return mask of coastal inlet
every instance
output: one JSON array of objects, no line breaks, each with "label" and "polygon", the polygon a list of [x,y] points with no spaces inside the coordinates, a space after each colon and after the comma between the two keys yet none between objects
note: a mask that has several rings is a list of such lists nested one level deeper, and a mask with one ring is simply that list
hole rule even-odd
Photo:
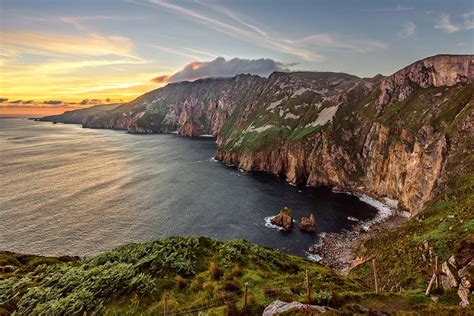
[{"label": "coastal inlet", "polygon": [[[1,163],[0,168],[0,214],[2,250],[48,255],[93,255],[130,242],[142,242],[173,235],[205,236],[219,240],[242,239],[302,256],[308,247],[317,243],[321,233],[348,231],[358,221],[369,221],[377,215],[377,209],[354,196],[333,193],[328,189],[320,189],[290,186],[284,181],[265,174],[246,174],[213,160],[216,147],[213,138],[192,139],[180,138],[174,135],[135,135],[109,130],[84,129],[77,125],[54,124],[20,119],[1,119],[0,126]],[[283,207],[291,207],[295,220],[314,212],[316,223],[316,233],[305,233],[296,228],[290,233],[265,227],[265,219],[278,213]]]}]

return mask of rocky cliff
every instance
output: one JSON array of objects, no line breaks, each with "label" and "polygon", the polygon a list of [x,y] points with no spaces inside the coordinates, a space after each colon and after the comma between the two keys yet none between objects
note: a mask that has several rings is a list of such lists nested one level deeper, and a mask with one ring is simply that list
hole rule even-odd
[{"label": "rocky cliff", "polygon": [[398,201],[398,206],[414,213],[420,211],[433,196],[445,177],[447,160],[456,156],[453,151],[466,150],[460,143],[458,129],[463,126],[467,128],[467,135],[473,136],[472,119],[472,98],[474,91],[474,64],[472,55],[460,56],[440,55],[421,60],[387,77],[377,76],[369,80],[342,73],[318,72],[274,73],[268,79],[249,75],[240,75],[233,78],[207,79],[172,84],[144,95],[131,102],[100,113],[84,110],[78,115],[71,112],[45,120],[82,123],[84,127],[126,129],[133,133],[157,133],[174,131],[183,136],[210,134],[216,137],[219,147],[215,158],[248,171],[262,171],[284,176],[290,183],[336,187],[341,190],[357,191],[372,195],[380,199],[387,198]]}]

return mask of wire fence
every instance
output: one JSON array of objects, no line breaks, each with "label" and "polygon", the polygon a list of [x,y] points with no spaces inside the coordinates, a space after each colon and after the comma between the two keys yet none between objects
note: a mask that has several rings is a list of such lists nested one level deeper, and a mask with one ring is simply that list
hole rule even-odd
[{"label": "wire fence", "polygon": [[[227,303],[234,303],[239,300],[245,300],[245,292],[240,291],[231,292],[222,296],[222,297],[206,301],[194,306],[181,309],[169,310],[165,310],[157,315],[167,315],[171,316],[178,315],[194,315],[207,310],[218,307],[223,306]],[[282,287],[261,288],[262,294],[266,304],[283,295],[288,295],[292,293],[288,286]],[[263,310],[262,302],[258,304],[252,303],[247,304],[242,307],[242,311],[248,314],[254,314]],[[253,295],[250,291],[248,294]]]},{"label": "wire fence", "polygon": [[[236,301],[243,301],[242,312],[246,315],[253,315],[262,312],[264,307],[276,299],[291,295],[293,300],[295,294],[302,295],[305,290],[307,291],[304,294],[306,303],[311,301],[311,279],[308,270],[306,270],[305,277],[305,288],[297,288],[295,293],[288,285],[279,287],[260,288],[259,303],[255,303],[252,299],[253,295],[257,295],[248,290],[248,283],[245,284],[245,291],[243,292],[240,290],[232,292],[228,292],[220,297],[210,300],[205,301],[197,305],[181,309],[169,310],[167,302],[168,298],[165,294],[164,298],[164,305],[163,312],[157,314],[166,316],[177,315],[195,315],[201,312],[214,308],[226,305],[235,306]],[[378,291],[377,268],[375,259],[372,259],[372,274],[375,290],[377,293]],[[251,300],[249,302],[249,295]]]}]

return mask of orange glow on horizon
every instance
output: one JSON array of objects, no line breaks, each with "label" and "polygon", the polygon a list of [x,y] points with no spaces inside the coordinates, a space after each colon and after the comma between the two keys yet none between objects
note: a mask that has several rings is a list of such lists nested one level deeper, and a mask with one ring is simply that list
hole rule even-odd
[{"label": "orange glow on horizon", "polygon": [[0,108],[0,117],[4,116],[5,117],[12,117],[16,116],[27,117],[39,117],[53,115],[62,114],[67,111],[74,110],[72,109],[49,108]]},{"label": "orange glow on horizon", "polygon": [[164,85],[150,80],[160,74],[158,65],[137,55],[132,40],[123,36],[101,34],[71,18],[63,18],[62,22],[75,28],[77,32],[47,31],[43,32],[2,29],[0,51],[0,99],[0,116],[23,115],[52,115],[79,108],[84,108],[103,103],[115,103],[128,102],[145,93]]}]

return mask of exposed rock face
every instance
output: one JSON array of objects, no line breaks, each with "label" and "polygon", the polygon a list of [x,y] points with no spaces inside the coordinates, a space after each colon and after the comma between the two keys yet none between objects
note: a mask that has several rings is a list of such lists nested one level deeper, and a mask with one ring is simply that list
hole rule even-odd
[{"label": "exposed rock face", "polygon": [[465,306],[469,305],[469,297],[472,293],[474,281],[474,262],[472,259],[465,267],[458,270],[458,275],[460,282],[458,289],[458,294],[461,299],[460,305]]},{"label": "exposed rock face", "polygon": [[472,253],[468,254],[464,253],[456,256],[452,256],[446,261],[442,263],[440,278],[441,284],[444,290],[457,289],[457,293],[461,300],[460,305],[463,306],[468,306],[470,303],[470,296],[472,293],[474,278],[474,261],[472,258]]},{"label": "exposed rock face", "polygon": [[440,55],[428,58],[415,63],[388,77],[375,76],[372,80],[341,73],[319,72],[274,73],[268,79],[249,75],[241,75],[231,78],[201,80],[171,84],[146,94],[130,102],[106,111],[80,110],[48,118],[54,121],[81,124],[85,127],[123,129],[133,133],[157,133],[176,132],[182,136],[215,135],[219,147],[215,158],[248,171],[263,171],[285,177],[290,183],[334,187],[344,191],[358,191],[380,199],[388,198],[398,202],[399,208],[415,213],[421,210],[448,178],[445,169],[446,163],[456,158],[456,153],[465,150],[458,140],[462,137],[474,137],[474,114],[469,112],[474,91],[474,74],[473,55],[457,56]]},{"label": "exposed rock face", "polygon": [[[290,183],[301,183],[311,186],[328,186],[350,191],[359,191],[381,199],[388,198],[395,201],[400,208],[415,213],[419,212],[433,197],[441,181],[446,180],[444,165],[462,149],[454,147],[457,137],[465,137],[447,130],[452,123],[454,129],[463,130],[465,135],[474,135],[473,118],[466,109],[471,106],[474,87],[473,82],[473,56],[436,56],[416,63],[380,81],[362,79],[350,81],[351,86],[339,91],[312,87],[313,91],[318,90],[327,104],[325,109],[335,106],[339,107],[331,120],[303,139],[294,142],[293,134],[302,128],[298,125],[289,136],[276,137],[273,143],[262,148],[239,148],[236,144],[246,143],[246,139],[254,139],[242,133],[235,135],[240,126],[256,125],[250,120],[234,124],[234,134],[219,136],[220,147],[215,158],[245,170],[267,171],[276,175],[284,175]],[[396,91],[403,91],[405,85],[414,90],[401,95]],[[262,115],[263,105],[257,110],[255,115]],[[288,103],[281,103],[279,107],[285,107]],[[240,136],[239,142],[233,141]],[[325,82],[318,82],[322,87]]]},{"label": "exposed rock face", "polygon": [[458,56],[440,55],[418,61],[388,77],[383,80],[380,86],[382,92],[377,103],[384,105],[392,101],[402,101],[408,98],[411,93],[418,87],[422,88],[447,86],[449,87],[460,83],[467,84],[474,82],[474,60],[473,56]]},{"label": "exposed rock face", "polygon": [[290,303],[284,302],[285,301],[276,300],[266,307],[262,315],[267,316],[287,314],[295,314],[293,313],[302,314],[309,314],[313,315],[328,312],[327,308],[320,306],[307,304],[303,304],[295,301]]},{"label": "exposed rock face", "polygon": [[456,268],[452,266],[449,262],[444,262],[442,265],[441,269],[443,273],[441,277],[441,282],[444,289],[447,290],[453,288],[457,288],[459,284],[459,282],[458,277],[456,272]]},{"label": "exposed rock face", "polygon": [[292,212],[289,208],[285,208],[281,211],[271,219],[271,223],[274,225],[281,227],[284,231],[290,231],[292,227],[293,221],[293,217]]},{"label": "exposed rock face", "polygon": [[62,115],[48,117],[44,120],[82,124],[83,127],[92,128],[123,129],[133,133],[161,133],[176,132],[181,136],[197,136],[205,134],[217,136],[232,113],[248,100],[253,100],[261,91],[265,79],[258,76],[244,75],[239,75],[232,78],[204,79],[191,82],[172,83],[162,88],[147,93],[128,103],[123,104],[110,111],[104,111],[98,115],[87,109],[69,112]]},{"label": "exposed rock face", "polygon": [[308,232],[315,232],[316,230],[316,226],[314,213],[313,215],[312,211],[309,217],[302,217],[298,225],[298,228],[303,231]]}]

